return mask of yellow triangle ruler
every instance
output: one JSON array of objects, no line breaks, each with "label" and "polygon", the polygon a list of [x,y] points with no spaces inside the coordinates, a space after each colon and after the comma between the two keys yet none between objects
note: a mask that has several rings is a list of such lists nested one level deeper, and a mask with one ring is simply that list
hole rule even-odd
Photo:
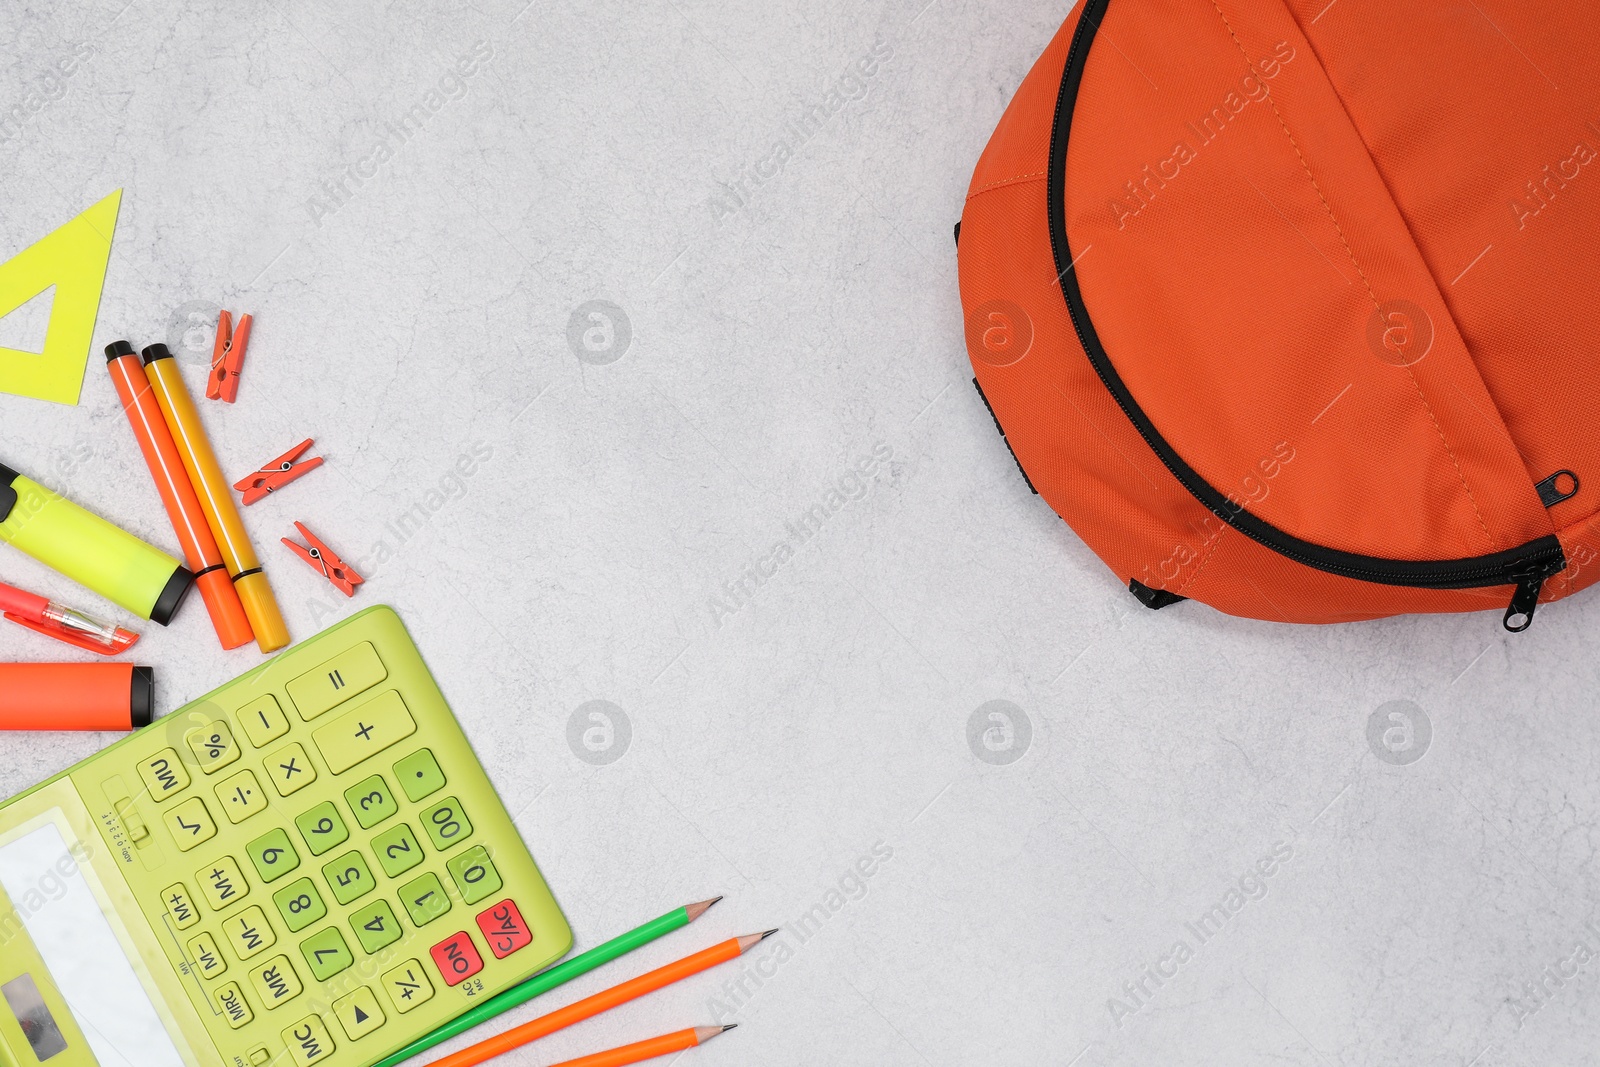
[{"label": "yellow triangle ruler", "polygon": [[78,403],[93,336],[121,197],[120,189],[0,266],[0,317],[6,316],[52,286],[56,289],[43,350],[40,354],[0,346],[0,392],[68,404]]}]

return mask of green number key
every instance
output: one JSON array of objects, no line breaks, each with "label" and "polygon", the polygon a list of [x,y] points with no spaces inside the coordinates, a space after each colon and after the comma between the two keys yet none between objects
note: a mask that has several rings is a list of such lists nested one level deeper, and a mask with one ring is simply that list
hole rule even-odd
[{"label": "green number key", "polygon": [[371,847],[386,875],[394,878],[423,862],[422,847],[406,823],[400,823],[372,839]]},{"label": "green number key", "polygon": [[447,867],[466,904],[474,904],[499,890],[503,884],[485,846],[477,845],[449,861]]},{"label": "green number key", "polygon": [[422,824],[437,850],[444,851],[466,839],[473,829],[458,800],[452,797],[438,803],[423,813]]},{"label": "green number key", "polygon": [[383,778],[379,775],[374,775],[345,792],[344,796],[359,824],[364,829],[371,828],[397,812],[398,806]]},{"label": "green number key", "polygon": [[320,856],[348,839],[349,831],[332,802],[323,802],[298,817],[294,822],[308,845],[313,856]]},{"label": "green number key", "polygon": [[329,927],[301,943],[301,950],[315,978],[319,981],[324,981],[354,964],[354,958],[337,928]]},{"label": "green number key", "polygon": [[350,914],[349,922],[364,951],[370,954],[375,953],[399,939],[403,932],[399,922],[391,906],[386,900],[380,898]]},{"label": "green number key", "polygon": [[246,850],[263,883],[269,884],[299,867],[300,859],[284,829],[279,828],[257,838],[247,845]]},{"label": "green number key", "polygon": [[450,910],[451,904],[440,881],[436,875],[429,873],[414,880],[400,889],[400,898],[414,925],[420,928],[442,916]]},{"label": "green number key", "polygon": [[348,904],[374,888],[375,882],[364,857],[359,851],[351,851],[323,868],[323,874],[338,904]]},{"label": "green number key", "polygon": [[273,899],[291,932],[297,932],[326,916],[326,907],[310,878],[303,877],[273,895]]}]

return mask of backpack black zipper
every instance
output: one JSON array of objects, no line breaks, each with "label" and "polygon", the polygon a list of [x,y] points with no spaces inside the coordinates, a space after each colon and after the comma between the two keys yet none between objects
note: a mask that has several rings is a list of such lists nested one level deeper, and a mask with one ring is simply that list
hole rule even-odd
[{"label": "backpack black zipper", "polygon": [[1517,633],[1530,626],[1544,581],[1567,568],[1559,538],[1550,534],[1509,550],[1477,557],[1432,561],[1402,561],[1345,552],[1299,539],[1232,503],[1179,456],[1137,404],[1108,357],[1096,333],[1078,284],[1066,231],[1064,201],[1066,158],[1074,110],[1087,57],[1111,0],[1085,0],[1065,67],[1053,122],[1047,184],[1048,224],[1053,256],[1074,329],[1097,374],[1135,428],[1184,488],[1222,521],[1261,544],[1300,564],[1346,577],[1381,584],[1424,589],[1462,589],[1513,585],[1517,588],[1503,620],[1506,629]]}]

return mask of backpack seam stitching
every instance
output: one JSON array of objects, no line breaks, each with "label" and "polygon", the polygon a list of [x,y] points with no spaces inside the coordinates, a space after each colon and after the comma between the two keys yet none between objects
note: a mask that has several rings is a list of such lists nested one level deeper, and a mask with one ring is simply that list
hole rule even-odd
[{"label": "backpack seam stitching", "polygon": [[[1273,96],[1269,91],[1267,101],[1313,189],[1317,194],[1353,266],[1361,278],[1375,309],[1381,313],[1382,303],[1378,298],[1369,278],[1356,257],[1347,236]],[[1491,532],[1467,480],[1459,459],[1451,447],[1415,373],[1409,365],[1404,367],[1414,386],[1419,400],[1455,470],[1477,520],[1489,543],[1496,548],[1503,547],[1501,540]],[[1227,32],[1250,68],[1254,71],[1254,63],[1217,0],[1211,0]]]},{"label": "backpack seam stitching", "polygon": [[1026,182],[1030,180],[1041,180],[1047,177],[1048,171],[1042,171],[1032,174],[1022,175],[989,183],[968,193],[965,199],[969,201],[987,191],[997,188]]}]

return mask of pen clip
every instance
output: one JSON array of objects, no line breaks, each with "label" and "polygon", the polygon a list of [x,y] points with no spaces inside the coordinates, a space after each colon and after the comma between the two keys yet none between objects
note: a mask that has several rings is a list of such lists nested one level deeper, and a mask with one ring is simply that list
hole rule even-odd
[{"label": "pen clip", "polygon": [[48,619],[41,622],[35,622],[11,613],[2,613],[5,619],[29,629],[81,649],[105,656],[116,656],[130,648],[139,638],[138,634],[120,628],[116,629],[113,643],[109,646],[82,633],[68,628]]}]

